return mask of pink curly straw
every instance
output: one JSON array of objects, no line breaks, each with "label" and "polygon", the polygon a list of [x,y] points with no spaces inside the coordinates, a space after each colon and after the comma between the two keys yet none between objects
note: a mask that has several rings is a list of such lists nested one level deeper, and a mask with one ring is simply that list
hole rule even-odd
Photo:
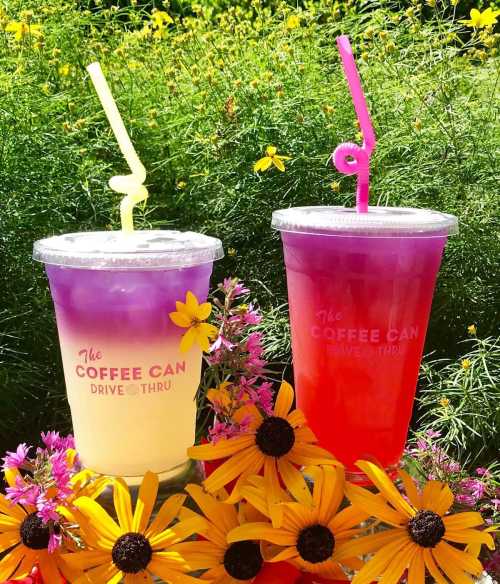
[{"label": "pink curly straw", "polygon": [[342,62],[345,75],[347,79],[351,94],[363,137],[363,146],[348,142],[341,144],[337,147],[332,155],[332,161],[339,172],[346,174],[358,174],[356,201],[356,209],[358,213],[368,213],[369,189],[370,156],[376,145],[376,140],[365,97],[349,40],[346,35],[342,35],[337,38],[337,43]]}]

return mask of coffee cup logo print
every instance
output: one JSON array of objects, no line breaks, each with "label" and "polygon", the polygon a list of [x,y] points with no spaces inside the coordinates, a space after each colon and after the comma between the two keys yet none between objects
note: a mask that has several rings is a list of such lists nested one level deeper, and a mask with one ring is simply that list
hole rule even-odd
[{"label": "coffee cup logo print", "polygon": [[131,396],[135,396],[139,394],[140,393],[140,389],[139,385],[135,384],[128,384],[130,385],[125,386],[125,391],[127,395]]}]

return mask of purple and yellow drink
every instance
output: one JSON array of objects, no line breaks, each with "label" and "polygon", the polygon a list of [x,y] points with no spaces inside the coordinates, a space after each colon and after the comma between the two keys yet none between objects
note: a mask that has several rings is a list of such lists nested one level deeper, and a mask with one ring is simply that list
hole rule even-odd
[{"label": "purple and yellow drink", "polygon": [[206,300],[213,263],[223,255],[221,241],[200,234],[169,231],[136,231],[132,233],[114,232],[80,233],[53,237],[36,242],[33,257],[45,263],[55,308],[67,389],[77,447],[85,466],[100,473],[139,478],[148,470],[161,474],[165,478],[176,473],[187,462],[186,449],[194,443],[196,411],[195,395],[200,381],[202,349],[193,346],[186,354],[179,351],[180,338],[185,331],[172,323],[168,314],[175,310],[175,301],[184,301],[189,290],[201,301]]},{"label": "purple and yellow drink", "polygon": [[388,469],[398,463],[403,451],[409,424],[436,279],[448,234],[457,231],[456,217],[428,210],[370,207],[368,213],[356,213],[355,209],[336,207],[305,207],[278,211],[273,214],[273,226],[281,231],[287,274],[295,382],[299,407],[303,409],[322,446],[330,450],[349,470],[351,480],[364,480],[354,464],[358,459],[375,460]]}]

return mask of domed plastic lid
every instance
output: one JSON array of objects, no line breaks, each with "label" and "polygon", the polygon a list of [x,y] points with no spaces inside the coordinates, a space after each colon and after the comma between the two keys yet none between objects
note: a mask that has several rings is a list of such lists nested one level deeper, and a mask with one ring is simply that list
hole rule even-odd
[{"label": "domed plastic lid", "polygon": [[221,240],[193,232],[187,232],[160,230],[142,230],[128,233],[120,231],[88,232],[74,233],[51,237],[37,241],[34,245],[33,258],[47,264],[90,269],[136,269],[147,270],[189,267],[212,262],[224,256]]},{"label": "domed plastic lid", "polygon": [[429,237],[445,234],[449,235],[458,233],[458,221],[455,216],[431,210],[399,207],[380,207],[370,206],[367,213],[358,213],[355,208],[348,208],[337,206],[313,206],[309,207],[298,207],[275,211],[272,216],[272,226],[276,229],[281,231],[307,233],[320,233],[328,235],[400,236]]}]

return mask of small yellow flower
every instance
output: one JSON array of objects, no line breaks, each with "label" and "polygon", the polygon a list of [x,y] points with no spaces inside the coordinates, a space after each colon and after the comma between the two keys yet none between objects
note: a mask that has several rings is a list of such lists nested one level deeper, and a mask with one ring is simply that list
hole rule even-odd
[{"label": "small yellow flower", "polygon": [[181,180],[176,183],[176,187],[180,190],[182,190],[186,188],[187,184],[185,181]]},{"label": "small yellow flower", "polygon": [[447,398],[444,397],[440,399],[440,405],[444,408],[448,407],[450,403],[450,400]]},{"label": "small yellow flower", "polygon": [[420,132],[422,128],[422,122],[420,118],[416,118],[414,122],[414,127],[417,132]]},{"label": "small yellow flower", "polygon": [[16,41],[21,41],[26,36],[30,35],[34,37],[38,37],[42,36],[41,25],[33,24],[29,24],[25,22],[18,22],[12,21],[7,24],[5,29],[7,33],[8,32],[14,33]]},{"label": "small yellow flower", "polygon": [[434,8],[436,5],[436,0],[426,0],[426,4],[431,7]]},{"label": "small yellow flower", "polygon": [[289,16],[286,22],[286,27],[289,31],[290,30],[297,28],[300,26],[300,17],[297,15],[292,15],[290,16]]},{"label": "small yellow flower", "polygon": [[210,345],[210,340],[212,340],[217,336],[218,330],[215,326],[204,322],[210,315],[212,311],[212,305],[208,302],[199,304],[195,295],[189,290],[186,295],[186,303],[176,301],[176,311],[169,314],[170,318],[174,324],[182,328],[188,329],[182,338],[180,345],[180,351],[187,352],[196,342],[204,352],[208,352]]},{"label": "small yellow flower", "polygon": [[470,20],[460,20],[459,22],[464,25],[468,27],[475,28],[484,28],[488,26],[494,26],[497,22],[497,16],[500,15],[500,11],[495,11],[490,7],[481,12],[474,7],[470,12]]},{"label": "small yellow flower", "polygon": [[470,359],[464,359],[461,361],[461,365],[462,369],[466,370],[470,368],[472,363]]},{"label": "small yellow flower", "polygon": [[22,10],[19,14],[20,19],[25,22],[29,23],[33,19],[34,13],[32,10]]},{"label": "small yellow flower", "polygon": [[335,110],[333,106],[326,104],[322,107],[324,113],[328,115],[329,115],[333,114]]},{"label": "small yellow flower", "polygon": [[71,71],[71,67],[69,64],[65,64],[61,66],[60,66],[58,70],[60,76],[61,75],[63,77],[68,77]]},{"label": "small yellow flower", "polygon": [[228,247],[227,253],[229,257],[235,257],[237,254],[237,252],[235,248],[230,247],[229,249]]},{"label": "small yellow flower", "polygon": [[273,164],[279,171],[284,172],[285,170],[285,166],[283,162],[284,160],[288,160],[291,158],[288,156],[277,155],[277,148],[274,146],[268,146],[266,149],[266,156],[258,160],[254,165],[254,172],[265,171],[269,169]]},{"label": "small yellow flower", "polygon": [[472,335],[476,335],[477,333],[477,329],[475,324],[470,324],[467,329],[468,333]]},{"label": "small yellow flower", "polygon": [[152,13],[151,19],[154,27],[158,29],[162,29],[166,25],[171,24],[174,22],[170,15],[167,12],[158,10]]},{"label": "small yellow flower", "polygon": [[330,185],[331,190],[334,192],[339,192],[340,190],[340,186],[341,186],[339,182],[337,181],[333,181]]},{"label": "small yellow flower", "polygon": [[214,405],[218,406],[220,409],[225,410],[231,406],[232,402],[232,398],[230,393],[228,389],[232,384],[227,381],[222,383],[216,388],[209,389],[207,392],[207,399]]}]

